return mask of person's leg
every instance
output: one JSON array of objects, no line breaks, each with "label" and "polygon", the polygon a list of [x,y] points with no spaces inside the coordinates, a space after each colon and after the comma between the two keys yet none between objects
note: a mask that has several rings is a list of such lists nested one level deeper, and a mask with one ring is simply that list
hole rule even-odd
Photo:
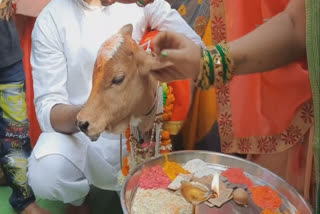
[{"label": "person's leg", "polygon": [[28,206],[34,202],[35,198],[31,189],[28,185],[26,173],[27,173],[27,158],[30,154],[31,151],[30,140],[28,133],[29,129],[29,123],[27,117],[26,107],[25,103],[24,86],[24,82],[17,82],[19,83],[5,84],[0,84],[0,162],[3,168],[6,179],[13,191],[9,201],[13,208],[18,211],[23,211]]},{"label": "person's leg", "polygon": [[77,205],[81,205],[84,201],[89,191],[89,184],[82,171],[76,167],[73,163],[61,155],[48,155],[38,159],[32,154],[29,159],[29,168],[28,172],[29,184],[32,188],[36,196],[42,199],[46,199],[60,201]]}]

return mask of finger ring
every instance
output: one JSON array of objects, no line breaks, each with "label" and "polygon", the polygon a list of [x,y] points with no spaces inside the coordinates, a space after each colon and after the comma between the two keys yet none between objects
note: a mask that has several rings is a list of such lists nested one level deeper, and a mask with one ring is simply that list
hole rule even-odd
[{"label": "finger ring", "polygon": [[136,4],[141,7],[145,6],[144,0],[137,0]]}]

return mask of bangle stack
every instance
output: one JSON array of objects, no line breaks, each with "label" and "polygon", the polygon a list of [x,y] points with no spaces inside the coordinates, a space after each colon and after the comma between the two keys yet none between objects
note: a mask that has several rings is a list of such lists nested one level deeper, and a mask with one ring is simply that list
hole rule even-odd
[{"label": "bangle stack", "polygon": [[215,46],[213,49],[209,50],[201,48],[201,52],[200,71],[198,77],[196,81],[196,86],[203,90],[207,90],[214,85],[217,86],[231,80],[234,74],[233,64],[231,60],[231,55],[228,47],[226,43],[222,42]]},{"label": "bangle stack", "polygon": [[214,83],[214,66],[212,58],[210,53],[207,49],[203,49],[201,46],[201,50],[200,71],[198,77],[196,81],[196,86],[204,90],[206,90],[210,88]]}]

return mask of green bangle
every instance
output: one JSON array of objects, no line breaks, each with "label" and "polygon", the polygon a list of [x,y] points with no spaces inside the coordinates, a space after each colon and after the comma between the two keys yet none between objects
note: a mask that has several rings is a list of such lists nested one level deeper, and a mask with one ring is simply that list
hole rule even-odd
[{"label": "green bangle", "polygon": [[209,66],[210,70],[209,75],[209,81],[210,85],[213,85],[214,83],[214,69],[213,60],[210,52],[206,49],[206,52],[208,56],[209,60]]},{"label": "green bangle", "polygon": [[226,61],[224,51],[223,53],[222,47],[218,44],[217,46],[216,44],[216,49],[217,49],[221,57],[223,66],[223,80],[226,81],[227,79],[227,74],[228,66]]}]

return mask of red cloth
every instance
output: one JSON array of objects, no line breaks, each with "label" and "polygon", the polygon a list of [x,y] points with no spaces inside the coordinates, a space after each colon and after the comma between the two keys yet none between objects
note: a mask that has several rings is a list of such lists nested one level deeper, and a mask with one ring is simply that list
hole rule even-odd
[{"label": "red cloth", "polygon": [[27,21],[25,31],[21,40],[21,45],[24,53],[24,57],[23,60],[26,79],[26,100],[27,106],[28,116],[30,123],[30,128],[29,132],[31,140],[31,144],[33,147],[36,143],[40,134],[41,134],[41,130],[39,126],[35,112],[34,101],[33,103],[34,96],[33,91],[33,87],[32,70],[30,62],[31,48],[32,43],[31,36],[32,30],[34,25],[35,19],[30,17]]}]

